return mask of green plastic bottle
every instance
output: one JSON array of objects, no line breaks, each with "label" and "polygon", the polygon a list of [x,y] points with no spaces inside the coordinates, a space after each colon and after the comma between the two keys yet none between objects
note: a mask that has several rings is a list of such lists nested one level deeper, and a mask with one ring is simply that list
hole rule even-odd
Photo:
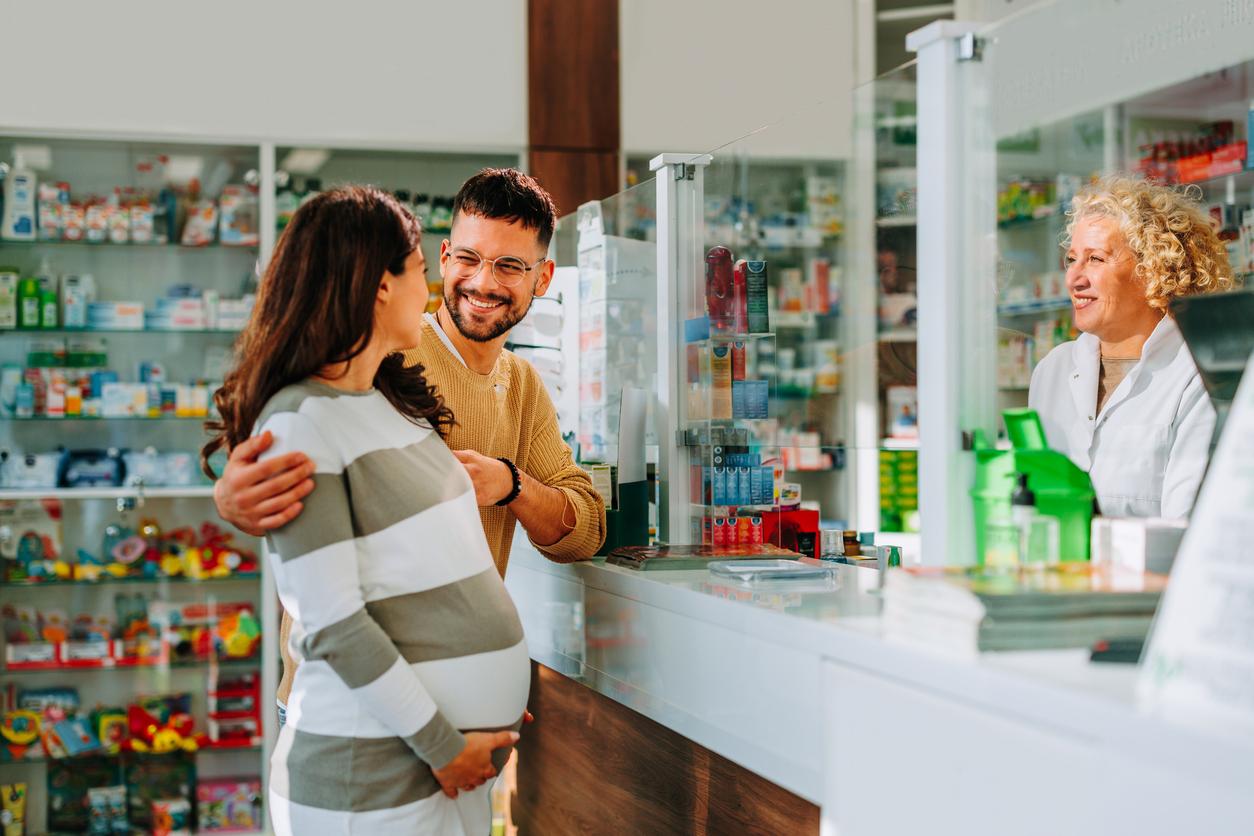
[{"label": "green plastic bottle", "polygon": [[18,328],[23,329],[35,329],[40,328],[42,294],[38,278],[31,276],[22,279],[19,283],[18,290]]},{"label": "green plastic bottle", "polygon": [[40,326],[44,329],[54,329],[58,327],[58,297],[55,290],[50,290],[44,289],[41,294],[41,305]]}]

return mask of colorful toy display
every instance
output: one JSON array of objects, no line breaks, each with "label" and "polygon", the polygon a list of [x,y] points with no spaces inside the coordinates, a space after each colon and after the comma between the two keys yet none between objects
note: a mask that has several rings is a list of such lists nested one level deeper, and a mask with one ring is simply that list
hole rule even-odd
[{"label": "colorful toy display", "polygon": [[104,530],[99,551],[95,553],[79,548],[73,563],[61,555],[60,503],[11,503],[0,503],[0,522],[20,532],[18,546],[4,553],[4,577],[7,582],[49,583],[59,581],[96,581],[112,578],[143,578],[154,579],[183,577],[194,580],[216,579],[254,575],[259,571],[255,552],[234,544],[233,535],[208,521],[196,529],[186,526],[164,531],[156,520],[143,519],[136,530],[122,523],[109,524]]},{"label": "colorful toy display", "polygon": [[151,609],[154,624],[162,637],[163,657],[173,661],[201,660],[210,658],[227,659],[244,659],[254,657],[260,648],[260,626],[254,614],[254,605],[247,603],[177,604],[158,602]]}]

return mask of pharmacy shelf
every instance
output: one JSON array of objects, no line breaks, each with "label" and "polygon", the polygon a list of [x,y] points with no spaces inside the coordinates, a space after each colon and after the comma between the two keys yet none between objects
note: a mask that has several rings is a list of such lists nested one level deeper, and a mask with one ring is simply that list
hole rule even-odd
[{"label": "pharmacy shelf", "polygon": [[0,587],[43,588],[57,589],[69,586],[79,586],[100,587],[120,585],[157,585],[170,584],[193,585],[218,585],[236,582],[257,582],[261,576],[257,573],[243,573],[224,577],[218,577],[199,579],[184,577],[160,577],[156,578],[103,576],[98,580],[12,580],[0,581]]},{"label": "pharmacy shelf", "polygon": [[78,415],[54,416],[40,415],[27,417],[23,416],[9,417],[4,419],[19,422],[51,422],[55,423],[76,422],[102,422],[135,421],[155,422],[159,421],[178,422],[205,422],[211,416],[190,416],[164,415],[154,416],[92,416]]},{"label": "pharmacy shelf", "polygon": [[917,329],[902,328],[881,332],[878,336],[878,341],[882,343],[902,343],[917,342]]},{"label": "pharmacy shelf", "polygon": [[883,438],[880,443],[880,450],[919,450],[919,440],[916,438]]},{"label": "pharmacy shelf", "polygon": [[[1254,168],[1247,168],[1239,173],[1228,174],[1197,181],[1192,181],[1187,185],[1196,185],[1204,189],[1213,189],[1227,186],[1229,179],[1234,180],[1234,186],[1237,190],[1254,188]],[[1250,165],[1248,157],[1246,166]]]},{"label": "pharmacy shelf", "polygon": [[1035,299],[1006,303],[998,306],[997,312],[999,316],[1005,317],[1033,315],[1067,309],[1071,307],[1071,301],[1069,296],[1049,299]]},{"label": "pharmacy shelf", "polygon": [[42,248],[46,247],[65,248],[80,248],[103,251],[140,251],[163,252],[234,251],[256,255],[259,249],[258,245],[233,245],[213,244],[198,246],[175,244],[160,244],[124,243],[53,240],[41,240],[25,241],[6,239],[0,239],[0,250],[11,248]]},{"label": "pharmacy shelf", "polygon": [[772,310],[770,314],[770,322],[773,328],[788,330],[808,330],[814,328],[824,320],[838,316],[839,311],[834,308],[826,313],[811,311],[782,311]]},{"label": "pharmacy shelf", "polygon": [[214,667],[229,669],[256,669],[262,665],[260,655],[246,659],[234,660],[218,660],[202,659],[164,662],[155,660],[120,661],[114,660],[105,660],[100,664],[34,664],[15,667],[7,665],[0,669],[0,673],[6,676],[56,673],[60,674],[77,673],[147,670],[196,670]]},{"label": "pharmacy shelf", "polygon": [[0,761],[0,765],[5,767],[51,763],[68,763],[105,758],[112,759],[133,759],[138,760],[155,759],[159,760],[176,756],[238,752],[257,753],[262,751],[262,747],[258,745],[237,746],[208,744],[191,753],[180,751],[166,753],[114,752],[93,751],[74,756],[54,758],[42,753],[36,756],[29,756],[16,759]]},{"label": "pharmacy shelf", "polygon": [[79,328],[41,328],[39,329],[26,329],[8,332],[15,335],[36,337],[48,335],[89,335],[93,336],[132,335],[178,335],[209,336],[236,336],[241,332],[237,329],[182,329],[178,328],[164,329],[101,329]]},{"label": "pharmacy shelf", "polygon": [[693,513],[704,515],[722,515],[726,516],[726,512],[733,510],[749,511],[762,513],[782,510],[782,506],[765,504],[761,505],[748,504],[744,505],[732,504],[714,505],[691,503],[690,506]]},{"label": "pharmacy shelf", "polygon": [[749,342],[766,340],[776,338],[776,334],[772,332],[756,332],[752,333],[739,333],[713,334],[708,338],[690,341],[687,345],[702,347],[708,347],[712,345],[726,345],[738,342]]},{"label": "pharmacy shelf", "polygon": [[185,487],[155,487],[121,486],[115,487],[18,489],[12,488],[0,489],[0,500],[48,499],[79,500],[141,498],[146,500],[165,499],[186,499],[213,498],[213,485]]},{"label": "pharmacy shelf", "polygon": [[998,228],[1002,230],[1023,228],[1025,229],[1038,228],[1051,229],[1051,222],[1057,222],[1062,216],[1053,206],[1043,214],[1030,217],[1019,217],[998,221]]},{"label": "pharmacy shelf", "polygon": [[910,216],[901,215],[899,216],[889,216],[877,218],[875,222],[877,227],[884,228],[897,228],[917,226],[917,216]]}]

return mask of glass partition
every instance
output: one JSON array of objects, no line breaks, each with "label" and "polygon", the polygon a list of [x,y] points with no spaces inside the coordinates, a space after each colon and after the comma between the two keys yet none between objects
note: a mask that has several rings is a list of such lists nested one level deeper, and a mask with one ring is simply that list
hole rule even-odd
[{"label": "glass partition", "polygon": [[[621,508],[621,482],[648,482],[647,496],[632,500],[648,504],[650,536],[657,528],[655,484],[649,471],[658,461],[654,408],[658,383],[656,183],[651,179],[607,199],[588,202],[558,220],[549,255],[556,263],[554,279],[546,296],[536,300],[531,313],[513,334],[514,350],[525,356],[542,372],[561,378],[556,391],[550,386],[563,430],[578,459],[590,472],[609,509]],[[540,309],[556,302],[564,314],[560,340],[536,348],[536,334],[550,313]]]},{"label": "glass partition", "polygon": [[859,529],[875,530],[880,541],[903,546],[907,563],[916,560],[919,552],[918,381],[917,323],[918,319],[917,160],[916,65],[910,62],[854,90],[855,142],[850,180],[852,196],[849,226],[851,278],[848,283],[845,364],[853,440],[850,454],[853,515]]}]

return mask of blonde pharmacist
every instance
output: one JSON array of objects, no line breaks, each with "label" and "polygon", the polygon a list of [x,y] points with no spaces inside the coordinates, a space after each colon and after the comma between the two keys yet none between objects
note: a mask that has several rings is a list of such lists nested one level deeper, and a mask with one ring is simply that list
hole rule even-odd
[{"label": "blonde pharmacist", "polygon": [[1172,297],[1228,290],[1234,282],[1226,251],[1191,193],[1130,178],[1111,177],[1080,192],[1073,201],[1066,234],[1066,279],[1079,339],[1057,346],[1033,371],[1028,403],[1040,413],[1050,446],[1064,452],[1092,476],[1101,512],[1109,516],[1185,517],[1190,514],[1207,462],[1215,415],[1192,358],[1167,308]]}]

